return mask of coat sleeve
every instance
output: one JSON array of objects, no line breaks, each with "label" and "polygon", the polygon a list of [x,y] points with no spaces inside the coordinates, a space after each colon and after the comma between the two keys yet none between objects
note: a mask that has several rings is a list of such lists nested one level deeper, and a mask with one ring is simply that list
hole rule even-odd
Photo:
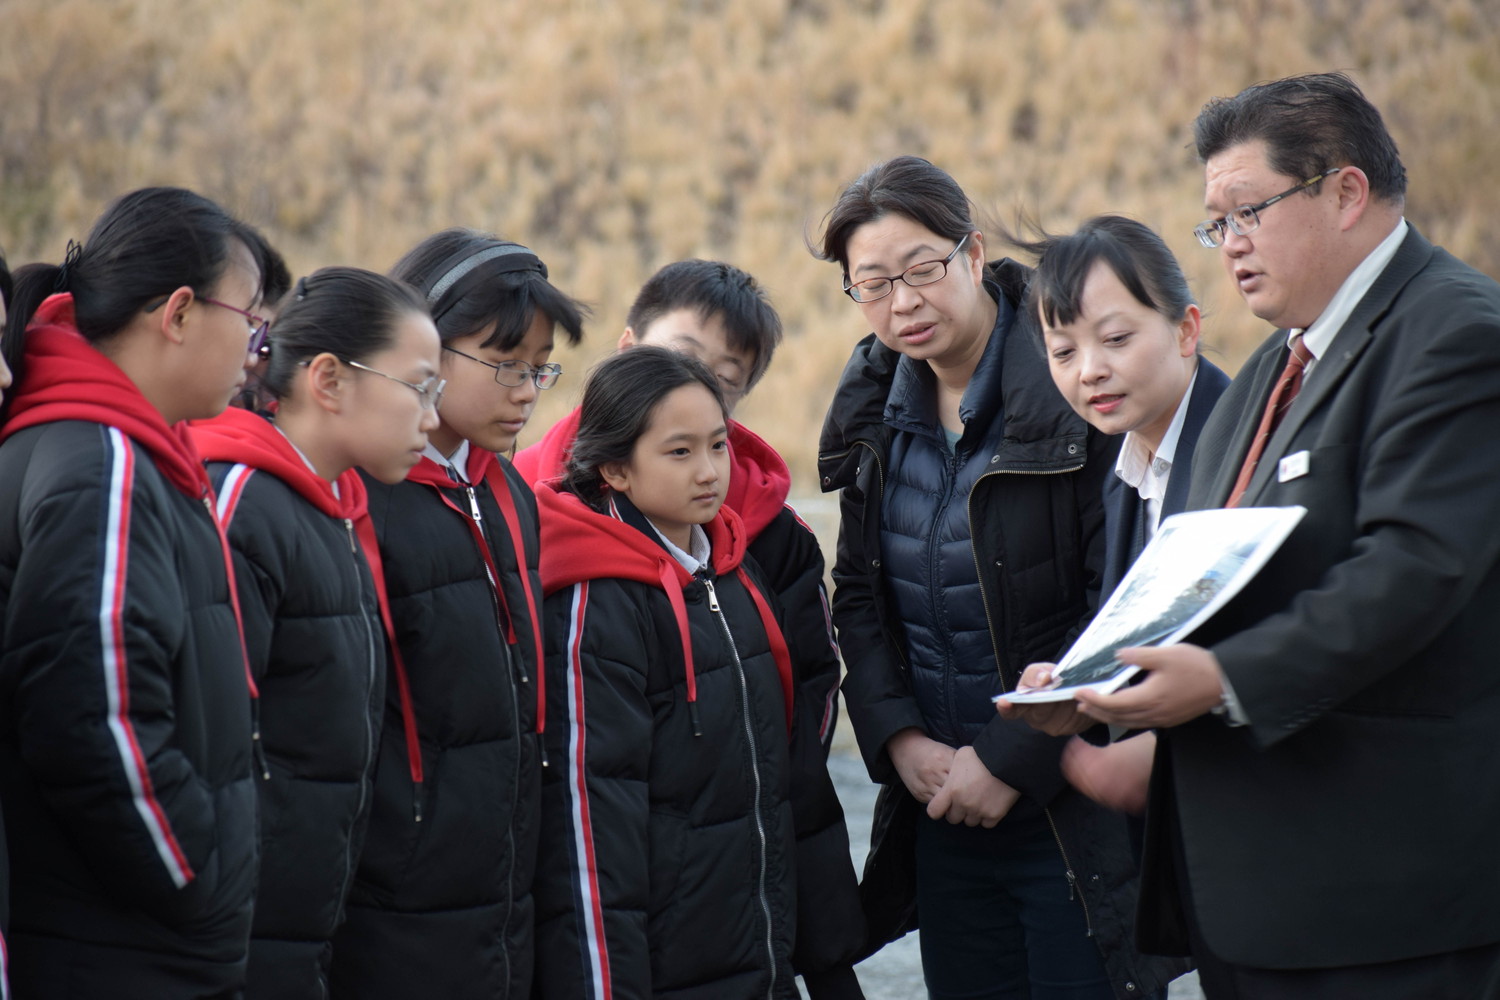
[{"label": "coat sleeve", "polygon": [[[1261,502],[1306,502],[1310,513],[1243,596],[1268,581],[1295,595],[1280,610],[1211,646],[1250,720],[1250,735],[1262,748],[1273,745],[1384,679],[1411,686],[1399,694],[1406,704],[1464,690],[1465,675],[1491,656],[1493,628],[1482,624],[1495,610],[1473,603],[1480,586],[1493,583],[1500,554],[1500,477],[1494,472],[1500,463],[1500,308],[1494,291],[1435,283],[1425,302],[1409,303],[1400,321],[1423,329],[1381,329],[1386,342],[1415,344],[1407,353],[1370,361],[1370,371],[1353,370],[1336,392],[1361,400],[1360,422],[1350,420],[1347,440],[1317,440],[1312,455],[1314,475],[1271,486]],[[1418,655],[1432,662],[1446,660],[1453,677],[1390,676]],[[1348,462],[1348,475],[1317,477],[1319,466]],[[1337,544],[1343,549],[1324,565],[1318,564],[1318,547]],[[1299,587],[1292,572],[1322,574]],[[1327,541],[1347,532],[1347,543]],[[1389,708],[1371,703],[1370,712]]]},{"label": "coat sleeve", "polygon": [[815,533],[788,507],[757,538],[750,550],[779,603],[795,681],[793,720],[790,747],[790,794],[796,843],[797,885],[797,938],[791,962],[815,1000],[821,996],[839,996],[843,984],[853,978],[852,961],[864,944],[865,928],[843,811],[828,769],[828,753],[836,724],[840,662],[823,577],[824,563]]},{"label": "coat sleeve", "polygon": [[[285,579],[285,568],[276,548],[271,526],[266,523],[263,510],[242,504],[243,496],[251,489],[256,472],[244,466],[235,466],[228,470],[228,479],[213,476],[216,490],[220,493],[220,514],[230,545],[248,662],[255,681],[260,684],[268,672],[277,611],[281,603]],[[252,493],[250,504],[256,503]]]},{"label": "coat sleeve", "polygon": [[632,604],[614,581],[578,584],[546,598],[549,721],[546,733],[550,763],[544,785],[540,856],[534,891],[537,910],[537,995],[542,998],[644,1000],[652,995],[647,927],[649,899],[649,772],[654,718],[645,693],[651,629],[646,613]]},{"label": "coat sleeve", "polygon": [[[1088,459],[1073,485],[1073,520],[1077,530],[1072,540],[1060,539],[1055,546],[1058,560],[1073,560],[1073,566],[1059,566],[1059,573],[1077,576],[1082,593],[1078,619],[1068,631],[1058,649],[1028,649],[1020,664],[1039,658],[1055,661],[1062,656],[1092,620],[1100,602],[1106,553],[1106,517],[1103,497],[1105,478],[1112,478],[1119,442],[1090,429],[1087,443]],[[1067,738],[1050,737],[1019,720],[1006,720],[996,715],[975,738],[973,750],[993,775],[1045,806],[1068,785],[1061,772],[1060,757]]]},{"label": "coat sleeve", "polygon": [[[877,783],[900,781],[885,744],[897,732],[910,726],[926,730],[895,637],[882,626],[876,581],[880,573],[878,553],[866,552],[865,491],[869,482],[875,478],[875,469],[864,468],[856,483],[844,487],[840,498],[841,522],[834,571],[835,591],[832,608],[846,670],[843,689],[851,720],[870,776]],[[875,462],[872,452],[864,462]]]},{"label": "coat sleeve", "polygon": [[5,658],[19,749],[40,793],[95,874],[120,899],[165,921],[185,920],[213,901],[219,818],[210,789],[177,746],[174,662],[187,633],[177,561],[178,530],[140,481],[147,460],[119,431],[100,427],[101,447],[92,454],[79,454],[67,470],[29,478],[21,502],[21,550],[7,611]]}]

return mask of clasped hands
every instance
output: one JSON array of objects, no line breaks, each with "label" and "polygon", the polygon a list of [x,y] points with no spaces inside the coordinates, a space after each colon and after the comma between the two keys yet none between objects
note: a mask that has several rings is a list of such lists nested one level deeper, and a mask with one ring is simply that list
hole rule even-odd
[{"label": "clasped hands", "polygon": [[919,728],[907,728],[887,740],[887,750],[905,786],[918,801],[926,804],[929,817],[936,819],[945,818],[949,823],[994,828],[1019,798],[1019,792],[991,774],[971,747],[954,749],[927,737]]}]

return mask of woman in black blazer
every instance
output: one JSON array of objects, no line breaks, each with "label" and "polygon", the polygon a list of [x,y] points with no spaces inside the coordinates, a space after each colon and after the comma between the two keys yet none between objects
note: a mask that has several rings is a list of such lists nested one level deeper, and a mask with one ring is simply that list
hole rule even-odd
[{"label": "woman in black blazer", "polygon": [[[1158,234],[1138,221],[1107,214],[1087,220],[1075,233],[1020,244],[1038,256],[1026,313],[1038,323],[1053,382],[1078,415],[1105,434],[1124,435],[1113,475],[1106,476],[1103,488],[1106,546],[1101,603],[1110,595],[1150,539],[1161,519],[1184,509],[1197,437],[1230,378],[1198,353],[1202,318],[1177,260]],[[1064,754],[1064,771],[1077,788],[1106,804],[1136,812],[1142,810],[1156,740],[1150,733],[1100,749],[1076,740]]]}]

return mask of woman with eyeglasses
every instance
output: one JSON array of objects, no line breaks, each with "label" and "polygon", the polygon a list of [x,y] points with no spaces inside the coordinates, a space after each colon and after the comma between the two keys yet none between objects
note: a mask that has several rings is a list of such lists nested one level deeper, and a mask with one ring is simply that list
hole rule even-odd
[{"label": "woman with eyeglasses", "polygon": [[825,421],[819,459],[823,488],[843,490],[833,612],[848,673],[842,689],[869,773],[882,785],[864,886],[873,949],[919,924],[924,976],[932,998],[1030,997],[1039,1000],[1151,996],[1179,970],[1172,962],[1145,959],[1132,949],[1135,869],[1125,820],[1068,788],[1058,767],[1063,742],[997,716],[990,698],[1012,687],[1027,664],[1059,654],[1093,611],[1103,554],[1101,486],[1118,446],[1083,422],[1057,393],[1021,307],[1030,271],[1009,259],[989,263],[966,195],[948,174],[923,159],[907,156],[876,165],[843,191],[827,220],[819,256],[841,266],[844,289],[872,333],[855,347]]},{"label": "woman with eyeglasses", "polygon": [[[238,996],[244,982],[256,871],[256,806],[252,764],[254,691],[244,654],[235,585],[209,479],[184,422],[221,413],[243,381],[261,281],[252,231],[209,200],[180,188],[150,188],[122,196],[103,213],[81,247],[72,245],[62,265],[29,269],[5,335],[21,369],[0,436],[0,776],[10,863],[9,980],[17,996],[191,998]],[[38,282],[57,292],[42,299]]]},{"label": "woman with eyeglasses", "polygon": [[334,267],[302,280],[283,306],[265,350],[264,390],[277,401],[271,416],[236,408],[192,428],[218,494],[217,507],[234,555],[248,659],[259,691],[264,770],[259,776],[261,864],[251,939],[247,999],[312,1000],[327,996],[330,946],[352,883],[372,797],[372,785],[385,704],[388,619],[375,534],[359,469],[381,483],[399,483],[422,456],[442,391],[438,337],[422,300],[409,286],[367,271]]},{"label": "woman with eyeglasses", "polygon": [[524,246],[465,229],[450,229],[426,239],[398,262],[391,276],[415,287],[431,311],[442,345],[440,373],[448,382],[423,456],[402,484],[368,482],[370,510],[380,545],[396,640],[408,683],[390,679],[371,820],[345,923],[335,938],[331,995],[364,999],[424,996],[454,998],[526,997],[530,991],[533,942],[532,876],[535,866],[545,718],[536,504],[530,489],[500,453],[511,450],[542,389],[555,385],[561,370],[548,361],[557,329],[573,343],[581,339],[583,309],[549,282],[544,262]]}]

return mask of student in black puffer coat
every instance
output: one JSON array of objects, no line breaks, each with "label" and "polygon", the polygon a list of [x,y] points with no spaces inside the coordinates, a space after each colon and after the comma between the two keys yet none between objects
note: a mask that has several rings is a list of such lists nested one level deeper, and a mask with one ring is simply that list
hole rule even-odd
[{"label": "student in black puffer coat", "polygon": [[261,281],[249,231],[208,200],[181,189],[155,188],[127,194],[111,206],[61,268],[44,267],[31,277],[64,291],[12,316],[8,338],[25,344],[0,448],[0,781],[10,863],[9,983],[19,997],[167,1000],[236,996],[243,985],[256,870],[255,793],[252,778],[252,699],[227,548],[216,519],[207,476],[183,422],[221,412],[242,381]]},{"label": "student in black puffer coat", "polygon": [[547,366],[555,325],[576,341],[582,328],[579,307],[547,282],[544,264],[526,248],[467,230],[450,230],[424,241],[397,265],[393,276],[416,286],[430,305],[443,347],[441,373],[448,380],[428,447],[407,480],[394,486],[367,480],[370,513],[378,537],[397,645],[410,684],[391,674],[370,825],[345,924],[334,940],[332,995],[369,1000],[441,997],[447,1000],[529,997],[534,946],[532,889],[537,843],[545,716],[536,509],[530,490],[496,452],[510,449],[543,387],[555,383],[557,370]]},{"label": "student in black puffer coat", "polygon": [[261,865],[250,951],[247,1000],[319,1000],[327,995],[331,941],[343,915],[367,821],[385,698],[387,616],[373,527],[367,514],[365,485],[354,464],[385,483],[402,481],[437,422],[439,342],[423,303],[409,287],[368,271],[329,267],[302,281],[276,320],[263,387],[278,403],[272,418],[236,408],[192,428],[217,489],[219,511],[234,553],[248,657],[260,692],[262,743],[267,770],[259,782]]},{"label": "student in black puffer coat", "polygon": [[698,361],[658,347],[639,347],[605,360],[589,380],[567,477],[540,485],[547,623],[553,657],[562,664],[563,683],[554,688],[542,861],[538,878],[538,995],[549,1000],[596,997],[737,1000],[798,997],[790,960],[796,933],[795,838],[788,794],[792,667],[768,588],[754,563],[745,561],[746,532],[737,515],[721,505],[730,479],[726,417],[716,380]]}]

